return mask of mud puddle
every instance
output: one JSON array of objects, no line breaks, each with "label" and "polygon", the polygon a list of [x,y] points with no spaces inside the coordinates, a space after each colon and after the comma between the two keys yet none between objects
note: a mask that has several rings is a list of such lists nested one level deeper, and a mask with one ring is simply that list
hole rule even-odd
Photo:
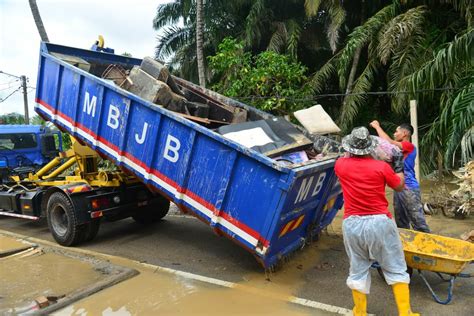
[{"label": "mud puddle", "polygon": [[[127,259],[92,253],[79,249],[68,251],[71,256],[64,259],[63,248],[46,246],[47,242],[37,241],[39,246],[34,252],[0,260],[1,278],[8,286],[3,289],[0,314],[18,314],[23,306],[39,296],[57,296],[77,292],[78,287],[83,295],[74,297],[50,314],[48,307],[39,311],[43,314],[64,315],[212,315],[220,314],[237,315],[270,314],[275,315],[334,315],[309,307],[292,303],[283,288],[263,287],[249,287],[244,285],[227,283],[219,285],[207,278],[188,274],[139,263]],[[96,288],[95,292],[82,290],[90,287],[90,284],[104,283],[103,276],[110,274],[106,267],[115,265],[133,270],[139,270],[139,274],[113,286]],[[41,249],[50,249],[46,253]]]},{"label": "mud puddle", "polygon": [[71,252],[47,247],[30,247],[33,245],[8,236],[0,235],[0,242],[7,249],[15,249],[27,246],[27,250],[21,251],[0,259],[0,315],[14,315],[39,309],[39,305],[34,301],[49,298],[51,302],[44,302],[46,309],[40,311],[53,310],[58,308],[113,284],[124,276],[124,272],[130,273],[129,269],[113,265],[105,261],[85,256],[80,256]]},{"label": "mud puddle", "polygon": [[277,298],[273,299],[253,293],[206,283],[172,275],[166,273],[145,271],[141,270],[141,275],[96,294],[93,298],[83,300],[53,314],[58,316],[71,315],[185,315],[245,315],[260,314],[283,315],[326,315],[312,309],[294,305]]}]

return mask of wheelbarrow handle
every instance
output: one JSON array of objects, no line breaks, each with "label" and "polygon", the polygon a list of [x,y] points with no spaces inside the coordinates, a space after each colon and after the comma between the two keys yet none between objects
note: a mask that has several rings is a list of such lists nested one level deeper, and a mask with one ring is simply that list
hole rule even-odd
[{"label": "wheelbarrow handle", "polygon": [[421,270],[418,270],[420,276],[429,290],[433,298],[436,302],[440,304],[445,305],[449,304],[452,299],[453,293],[453,287],[454,281],[456,277],[452,275],[449,280],[445,280],[443,277],[442,279],[446,281],[449,281],[448,294],[446,299],[444,300],[440,299],[439,297],[434,291],[428,282]]}]

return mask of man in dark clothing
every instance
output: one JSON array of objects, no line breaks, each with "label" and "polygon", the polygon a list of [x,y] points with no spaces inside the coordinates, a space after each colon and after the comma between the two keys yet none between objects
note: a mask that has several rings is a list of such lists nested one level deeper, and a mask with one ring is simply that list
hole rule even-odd
[{"label": "man in dark clothing", "polygon": [[394,134],[394,139],[387,135],[381,127],[378,121],[374,120],[370,124],[377,132],[380,137],[399,147],[402,151],[404,158],[405,189],[400,192],[394,192],[394,198],[393,202],[394,206],[396,223],[398,227],[410,229],[410,223],[414,230],[430,233],[430,230],[425,218],[422,204],[419,184],[416,178],[414,169],[416,154],[416,147],[410,142],[413,131],[413,127],[409,124],[405,123],[398,126]]},{"label": "man in dark clothing", "polygon": [[377,139],[369,134],[367,127],[354,128],[351,134],[343,138],[342,145],[345,150],[350,153],[351,157],[338,159],[335,165],[335,172],[339,179],[343,191],[344,203],[343,237],[346,252],[350,260],[350,271],[346,283],[352,290],[354,305],[353,313],[357,316],[367,315],[367,300],[366,296],[370,291],[371,278],[369,269],[376,260],[380,265],[386,281],[392,288],[400,315],[419,315],[411,312],[409,297],[409,286],[410,278],[408,274],[402,246],[398,230],[388,209],[388,203],[385,196],[385,184],[398,191],[404,190],[403,170],[396,174],[389,164],[383,161],[373,159],[370,154],[375,148],[377,144]]}]

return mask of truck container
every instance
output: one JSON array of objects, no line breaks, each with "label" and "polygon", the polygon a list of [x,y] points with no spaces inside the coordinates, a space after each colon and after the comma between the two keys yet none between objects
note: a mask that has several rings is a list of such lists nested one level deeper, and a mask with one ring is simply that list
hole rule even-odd
[{"label": "truck container", "polygon": [[[128,69],[141,64],[140,59],[68,47],[47,43],[41,43],[36,95],[36,110],[40,115],[112,161],[118,166],[132,173],[150,188],[176,204],[183,212],[190,213],[209,225],[219,235],[224,235],[251,252],[264,267],[268,268],[318,235],[332,220],[343,203],[341,189],[334,171],[335,158],[326,157],[288,166],[226,138],[214,130],[198,124],[180,115],[141,98],[125,90],[76,64],[58,56],[71,56],[71,60],[84,60],[97,69],[115,65]],[[182,79],[175,77],[177,85],[199,95],[210,102],[224,104],[243,109],[248,112],[248,120],[273,119],[273,116]]]}]

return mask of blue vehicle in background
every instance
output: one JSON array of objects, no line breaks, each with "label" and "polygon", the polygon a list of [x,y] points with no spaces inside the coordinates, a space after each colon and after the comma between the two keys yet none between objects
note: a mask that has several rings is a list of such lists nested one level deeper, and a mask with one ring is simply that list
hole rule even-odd
[{"label": "blue vehicle in background", "polygon": [[62,141],[60,131],[53,131],[46,126],[36,125],[0,125],[0,168],[5,168],[18,171],[31,172],[38,169],[46,164],[53,158],[57,156],[62,149]]}]

